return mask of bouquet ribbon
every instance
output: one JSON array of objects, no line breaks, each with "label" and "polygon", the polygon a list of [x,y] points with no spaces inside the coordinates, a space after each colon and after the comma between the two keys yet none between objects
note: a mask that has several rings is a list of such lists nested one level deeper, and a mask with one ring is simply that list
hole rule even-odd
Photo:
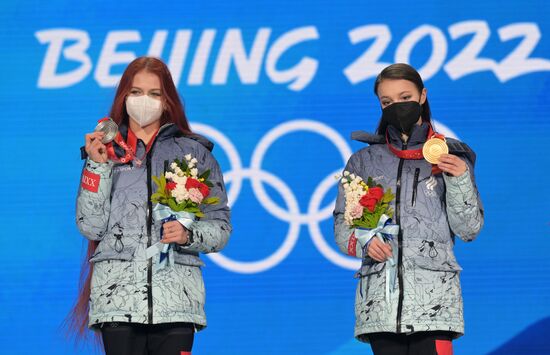
[{"label": "bouquet ribbon", "polygon": [[[389,240],[393,240],[398,235],[399,229],[399,225],[390,223],[393,221],[386,214],[382,214],[375,228],[370,229],[360,228],[355,228],[355,235],[362,246],[366,246],[372,238],[376,237],[384,243]],[[395,289],[396,273],[396,266],[393,257],[388,257],[386,261],[386,302],[389,306],[390,294]]]},{"label": "bouquet ribbon", "polygon": [[[185,228],[189,229],[194,222],[195,218],[195,214],[183,211],[176,212],[166,205],[159,204],[155,204],[153,211],[153,218],[157,221],[164,223],[168,221],[176,220],[182,224]],[[162,269],[173,262],[173,252],[172,243],[168,244],[162,243],[160,241],[146,249],[146,258],[148,259],[153,257],[158,254],[160,254],[159,262],[155,269]],[[163,227],[161,226],[160,236],[162,240],[163,232]]]}]

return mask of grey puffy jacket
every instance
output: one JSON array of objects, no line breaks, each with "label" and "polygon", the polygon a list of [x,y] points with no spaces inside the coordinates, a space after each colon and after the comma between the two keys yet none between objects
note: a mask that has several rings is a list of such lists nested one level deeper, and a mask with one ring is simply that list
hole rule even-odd
[{"label": "grey puffy jacket", "polygon": [[[76,222],[80,231],[87,239],[99,242],[95,253],[90,260],[93,264],[89,320],[90,326],[108,322],[162,323],[173,322],[192,322],[200,329],[207,325],[204,311],[205,293],[201,268],[203,263],[198,254],[220,251],[227,243],[231,230],[230,215],[223,178],[218,164],[207,148],[210,143],[200,136],[183,136],[175,125],[169,124],[162,127],[141,166],[134,164],[113,165],[113,163],[96,163],[88,159],[83,172],[81,185],[77,199]],[[152,220],[150,196],[157,189],[151,178],[163,173],[166,165],[177,159],[182,160],[185,154],[190,154],[198,160],[198,173],[211,170],[209,180],[214,184],[209,195],[220,197],[220,204],[208,205],[201,210],[206,215],[191,226],[193,241],[189,246],[174,246],[174,262],[170,267],[158,270],[153,267],[156,258],[146,259],[145,250],[160,239],[160,222]],[[136,155],[140,158],[145,156],[145,145],[139,140]],[[121,127],[121,132],[127,131],[126,127]]]},{"label": "grey puffy jacket", "polygon": [[[395,211],[394,222],[400,226],[399,236],[392,241],[393,259],[397,262],[394,268],[396,280],[392,283],[390,262],[379,263],[367,256],[364,246],[354,240],[353,231],[344,221],[345,197],[340,185],[334,215],[335,240],[342,252],[363,259],[362,266],[357,275],[359,282],[357,287],[355,309],[356,318],[355,335],[360,341],[368,341],[368,334],[378,332],[406,333],[439,330],[452,332],[457,336],[464,333],[463,306],[459,276],[461,269],[455,258],[453,250],[455,234],[465,241],[471,241],[477,236],[483,224],[483,209],[476,186],[473,173],[475,154],[464,144],[452,139],[447,139],[451,154],[456,154],[467,162],[468,170],[461,176],[455,177],[444,174],[432,175],[430,164],[424,160],[407,160],[399,158],[391,152],[386,144],[373,144],[353,154],[344,169],[360,176],[365,180],[370,176],[386,189],[390,187],[397,197],[391,204]],[[390,126],[388,130],[390,142],[399,149],[420,149],[427,138],[428,124],[413,127],[407,146],[402,143],[397,130]],[[386,288],[387,279],[391,290],[389,297]]]}]

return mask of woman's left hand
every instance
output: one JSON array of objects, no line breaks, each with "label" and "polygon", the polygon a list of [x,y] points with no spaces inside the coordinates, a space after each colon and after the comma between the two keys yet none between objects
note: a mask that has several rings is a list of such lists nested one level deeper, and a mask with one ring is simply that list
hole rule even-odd
[{"label": "woman's left hand", "polygon": [[449,154],[442,154],[439,159],[438,167],[444,172],[456,177],[460,176],[466,172],[467,166],[464,160],[455,155]]},{"label": "woman's left hand", "polygon": [[176,221],[168,221],[163,224],[163,236],[160,242],[166,244],[171,243],[186,244],[189,238],[188,234],[188,230],[179,222],[175,220]]}]

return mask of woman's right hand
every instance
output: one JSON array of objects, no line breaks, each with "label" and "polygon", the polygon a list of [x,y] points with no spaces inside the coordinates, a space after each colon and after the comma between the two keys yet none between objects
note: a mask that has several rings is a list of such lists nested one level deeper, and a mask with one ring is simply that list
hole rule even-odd
[{"label": "woman's right hand", "polygon": [[367,252],[368,256],[375,260],[379,262],[385,262],[388,258],[392,257],[392,249],[390,244],[382,242],[379,238],[375,237],[370,240],[367,248]]},{"label": "woman's right hand", "polygon": [[105,163],[108,161],[108,157],[106,147],[101,141],[104,136],[105,132],[92,132],[94,133],[89,133],[85,135],[85,150],[88,155],[90,159],[97,163]]}]

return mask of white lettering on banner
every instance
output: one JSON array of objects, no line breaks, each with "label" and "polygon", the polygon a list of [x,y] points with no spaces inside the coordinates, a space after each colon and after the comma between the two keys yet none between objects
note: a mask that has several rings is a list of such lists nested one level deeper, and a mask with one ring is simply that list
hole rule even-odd
[{"label": "white lettering on banner", "polygon": [[424,25],[412,31],[402,40],[397,48],[395,55],[395,63],[410,63],[410,56],[413,49],[425,36],[429,36],[432,40],[432,50],[431,55],[427,63],[418,69],[419,74],[426,80],[434,76],[439,71],[445,60],[447,53],[447,43],[444,34],[436,27],[428,25]]},{"label": "white lettering on banner", "polygon": [[[46,53],[39,75],[38,84],[38,88],[59,88],[71,86],[83,80],[89,73],[92,67],[91,61],[86,52],[90,44],[90,39],[88,33],[84,31],[68,29],[52,29],[35,32],[35,35],[41,44],[49,44]],[[61,53],[65,59],[76,61],[80,63],[79,67],[63,74],[58,74],[57,69]],[[77,41],[75,43],[63,48],[65,41]]]},{"label": "white lettering on banner", "polygon": [[[226,31],[217,52],[213,52],[217,29],[206,29],[201,32],[194,53],[190,49],[193,30],[176,30],[167,62],[175,83],[179,86],[188,54],[192,58],[186,84],[192,86],[204,85],[207,71],[211,70],[210,83],[214,85],[227,85],[230,69],[234,68],[241,83],[247,85],[258,84],[263,67],[270,82],[286,85],[291,91],[301,91],[311,84],[318,70],[319,60],[304,54],[297,63],[289,68],[278,68],[279,63],[286,53],[306,42],[320,40],[320,34],[315,26],[306,26],[293,29],[282,34],[277,38],[271,38],[272,28],[259,28],[250,46],[245,46],[241,29],[231,28]],[[448,31],[451,41],[473,34],[468,43],[453,57],[447,58],[449,41],[442,30],[432,25],[422,25],[410,31],[396,46],[394,61],[410,63],[411,55],[418,44],[426,38],[431,40],[431,51],[428,59],[418,70],[426,81],[442,70],[454,81],[472,74],[485,71],[493,72],[500,82],[505,82],[514,78],[531,73],[550,70],[550,60],[543,58],[530,58],[541,38],[540,29],[536,23],[516,23],[498,28],[498,35],[501,43],[520,37],[518,45],[501,62],[479,56],[489,42],[491,31],[486,21],[461,21],[448,27]],[[92,61],[87,52],[91,42],[88,32],[75,29],[57,28],[39,31],[34,34],[40,43],[48,45],[40,72],[37,86],[44,89],[63,88],[75,85],[86,78],[92,70]],[[358,26],[348,32],[349,41],[354,45],[374,39],[362,54],[343,69],[343,73],[350,83],[357,84],[375,77],[388,63],[379,61],[393,39],[389,27],[384,24]],[[110,73],[114,65],[126,65],[137,57],[139,51],[121,51],[118,46],[132,44],[136,46],[142,42],[141,32],[134,30],[108,31],[93,76],[100,87],[114,87],[120,79],[120,73]],[[170,34],[169,30],[157,30],[153,34],[147,51],[148,55],[162,57]],[[67,62],[77,64],[77,68],[61,73],[58,68]],[[212,55],[214,63],[210,70],[208,65]]]},{"label": "white lettering on banner", "polygon": [[139,31],[111,31],[108,34],[101,52],[95,72],[95,79],[101,87],[112,87],[116,85],[120,79],[120,75],[111,75],[110,70],[113,65],[122,64],[126,65],[137,57],[135,53],[127,51],[121,52],[116,50],[119,44],[124,43],[141,42],[141,37]]},{"label": "white lettering on banner", "polygon": [[195,54],[188,80],[188,85],[201,85],[204,80],[205,71],[212,46],[216,34],[216,30],[210,29],[203,31]]},{"label": "white lettering on banner", "polygon": [[[452,41],[471,33],[475,34],[468,44],[443,66],[444,70],[453,81],[474,73],[484,71],[492,71],[500,82],[505,82],[516,77],[530,73],[544,71],[550,71],[550,60],[543,58],[529,58],[542,37],[537,23],[519,23],[501,27],[498,31],[500,40],[504,42],[514,38],[523,37],[523,39],[514,50],[499,63],[487,58],[477,58],[489,40],[490,31],[488,24],[484,21],[463,21],[450,26],[449,31]],[[350,83],[356,84],[376,77],[379,71],[373,68],[380,68],[382,63],[377,62],[390,43],[391,34],[386,25],[371,25],[380,26],[378,35],[370,26],[362,26],[351,30],[348,34],[352,44],[356,44],[370,38],[377,38],[362,55],[344,69],[344,74]],[[398,45],[395,55],[395,62],[401,62],[410,63],[410,55],[415,46],[425,37],[429,36],[432,41],[432,50],[429,60],[419,70],[424,80],[428,80],[439,72],[446,58],[448,43],[442,31],[436,27],[429,25],[422,25],[406,35]]]},{"label": "white lettering on banner", "polygon": [[451,79],[456,80],[464,76],[478,72],[485,71],[495,71],[498,65],[494,60],[487,58],[480,58],[479,55],[486,44],[490,36],[490,31],[489,27],[485,21],[465,21],[453,25],[449,27],[449,32],[452,39],[455,40],[469,34],[475,34],[465,48],[445,65],[444,69]]},{"label": "white lettering on banner", "polygon": [[176,86],[180,81],[181,76],[187,55],[189,46],[191,39],[192,31],[188,30],[178,30],[176,34],[171,54],[167,64],[171,73],[173,79]]},{"label": "white lettering on banner", "polygon": [[212,83],[218,85],[226,84],[229,72],[231,61],[233,61],[237,72],[243,84],[253,84],[258,82],[263,59],[271,31],[271,29],[261,28],[258,32],[248,58],[245,51],[241,31],[238,29],[231,29],[227,31],[219,54],[216,63],[212,79]]},{"label": "white lettering on banner", "polygon": [[294,91],[299,91],[305,88],[312,80],[316,73],[318,65],[318,61],[309,57],[305,57],[296,65],[290,69],[282,70],[276,70],[276,64],[283,53],[295,45],[305,41],[318,39],[319,35],[316,27],[312,26],[304,27],[288,32],[282,36],[274,43],[269,52],[266,63],[266,71],[271,80],[275,83],[290,83],[288,87]]},{"label": "white lettering on banner", "polygon": [[391,34],[387,25],[368,25],[354,29],[348,33],[351,43],[356,44],[372,38],[375,39],[371,46],[354,62],[344,69],[344,73],[351,83],[354,84],[376,76],[387,66],[392,63],[377,62],[385,50],[391,39]]},{"label": "white lettering on banner", "polygon": [[[41,44],[49,44],[39,77],[38,88],[59,88],[72,86],[85,79],[91,70],[91,61],[86,52],[90,44],[88,32],[77,30],[43,30],[35,34]],[[242,84],[258,84],[259,78],[271,33],[271,28],[260,28],[247,55],[240,29],[229,29],[224,36],[213,70],[211,82],[215,85],[223,85],[227,83],[230,68],[232,63]],[[277,69],[277,62],[288,50],[303,42],[318,39],[319,35],[315,27],[310,26],[289,31],[276,40],[267,53],[266,73],[274,83],[285,84],[292,90],[299,91],[306,87],[315,76],[318,65],[317,61],[309,57],[302,58],[294,67],[283,70]],[[134,51],[121,51],[116,48],[123,44],[141,42],[141,33],[135,30],[108,32],[98,60],[94,75],[96,82],[102,87],[114,87],[120,79],[121,73],[111,74],[112,67],[116,65],[126,65],[138,56]],[[195,51],[187,81],[187,85],[203,85],[207,68],[217,31],[213,29],[205,29],[202,33]],[[192,35],[192,30],[177,30],[171,52],[167,63],[176,85],[180,82],[184,64],[188,54]],[[165,47],[169,33],[165,30],[154,31],[147,55],[161,57]],[[55,74],[61,59],[81,61],[82,67],[65,74]],[[64,43],[69,40],[77,40],[76,44],[63,48]]]},{"label": "white lettering on banner", "polygon": [[153,39],[152,39],[148,50],[147,53],[149,56],[161,57],[168,35],[168,31],[166,30],[158,30],[154,32]]},{"label": "white lettering on banner", "polygon": [[[238,273],[259,273],[275,267],[285,259],[293,249],[299,237],[301,225],[307,226],[312,241],[317,249],[328,261],[342,268],[354,270],[359,268],[361,261],[334,250],[323,235],[320,226],[320,222],[331,218],[334,207],[334,200],[321,208],[321,204],[329,190],[338,184],[333,175],[340,173],[352,153],[347,141],[337,131],[323,123],[311,120],[303,119],[288,121],[276,126],[264,135],[253,151],[251,160],[250,168],[244,168],[238,151],[229,138],[219,131],[208,125],[191,122],[193,131],[206,136],[225,152],[231,168],[224,173],[224,180],[229,185],[228,194],[229,205],[233,206],[239,197],[244,179],[250,180],[254,195],[270,215],[289,224],[286,237],[280,246],[270,255],[260,260],[254,261],[237,261],[221,253],[207,254],[210,259],[226,270]],[[292,189],[281,179],[272,173],[264,170],[262,166],[266,153],[273,144],[287,134],[304,131],[317,134],[330,141],[336,147],[342,160],[342,167],[327,174],[315,189],[308,204],[307,213],[300,213],[298,200]],[[267,184],[281,196],[286,208],[278,205],[268,194],[263,185]],[[448,137],[456,138],[455,134],[446,126],[434,120],[437,130]],[[333,238],[332,233],[329,238]]]},{"label": "white lettering on banner", "polygon": [[528,58],[538,43],[541,37],[541,34],[537,24],[531,23],[519,23],[501,27],[498,31],[501,41],[507,41],[514,38],[523,37],[523,39],[511,53],[501,61],[499,66],[496,69],[496,74],[501,82],[505,82],[515,77],[529,73],[540,71],[550,71],[550,60],[539,58]]}]

